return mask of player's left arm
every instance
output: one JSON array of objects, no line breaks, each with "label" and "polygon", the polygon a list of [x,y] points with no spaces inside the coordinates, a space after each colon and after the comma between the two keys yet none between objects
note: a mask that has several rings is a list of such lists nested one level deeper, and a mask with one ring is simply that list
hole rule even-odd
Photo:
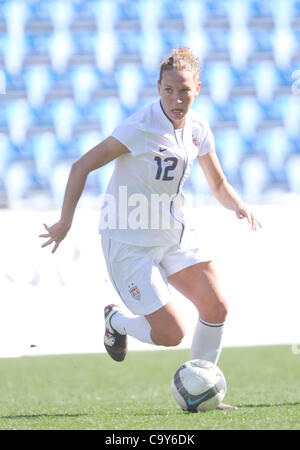
[{"label": "player's left arm", "polygon": [[262,226],[260,221],[255,216],[248,206],[244,203],[232,186],[229,184],[223,171],[217,155],[214,148],[204,155],[198,156],[198,160],[206,178],[211,192],[218,201],[226,208],[234,211],[237,217],[240,219],[246,218],[254,231],[258,229],[257,228]]}]

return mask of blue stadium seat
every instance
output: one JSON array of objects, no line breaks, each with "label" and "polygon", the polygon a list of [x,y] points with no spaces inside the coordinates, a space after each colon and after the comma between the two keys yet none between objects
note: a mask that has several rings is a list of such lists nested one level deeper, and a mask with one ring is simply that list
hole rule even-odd
[{"label": "blue stadium seat", "polygon": [[151,29],[142,31],[139,36],[138,49],[139,54],[142,60],[142,64],[145,69],[149,71],[153,71],[153,69],[158,69],[160,61],[162,60],[165,53],[165,49],[162,34],[158,32],[153,32]]},{"label": "blue stadium seat", "polygon": [[251,34],[248,27],[244,26],[245,27],[235,27],[230,29],[228,33],[228,51],[230,56],[230,60],[233,67],[240,70],[247,69],[247,65],[251,54],[255,49],[255,45]]},{"label": "blue stadium seat", "polygon": [[274,94],[275,89],[279,84],[279,78],[277,70],[274,64],[270,61],[265,61],[257,63],[251,66],[252,75],[258,99],[262,102],[267,102],[271,100]]},{"label": "blue stadium seat", "polygon": [[64,98],[53,101],[50,107],[50,111],[57,138],[62,143],[68,143],[72,137],[73,130],[77,124],[79,124],[81,120],[81,112],[79,108],[75,105],[72,99],[68,98]]},{"label": "blue stadium seat", "polygon": [[235,118],[243,137],[250,138],[254,136],[256,132],[257,126],[262,118],[263,117],[263,113],[255,97],[247,96],[241,96],[233,101],[233,108],[235,112]]},{"label": "blue stadium seat", "polygon": [[226,103],[229,97],[232,88],[234,83],[233,79],[233,75],[230,67],[228,63],[220,61],[216,61],[207,64],[205,70],[206,77],[208,85],[210,89],[210,93],[214,102],[221,105]]},{"label": "blue stadium seat", "polygon": [[74,6],[72,0],[64,1],[66,0],[47,0],[49,11],[49,15],[53,24],[54,28],[60,29],[69,28],[74,19],[75,13]]},{"label": "blue stadium seat", "polygon": [[100,78],[99,74],[92,65],[80,65],[82,64],[76,66],[69,71],[69,75],[72,86],[73,91],[73,95],[76,103],[80,106],[86,105],[90,100],[92,94],[95,90],[100,84]]},{"label": "blue stadium seat", "polygon": [[244,155],[246,151],[244,142],[239,132],[236,128],[224,128],[226,129],[216,130],[214,134],[215,135],[216,147],[217,154],[219,155],[222,167],[230,183],[235,184],[239,184],[239,168],[241,160]]},{"label": "blue stadium seat", "polygon": [[54,206],[61,206],[64,196],[66,186],[70,172],[73,160],[65,160],[61,159],[54,165],[50,173],[49,177],[49,181],[53,199]]},{"label": "blue stadium seat", "polygon": [[197,111],[204,115],[204,116],[208,121],[211,127],[213,127],[216,122],[219,118],[218,109],[217,109],[215,104],[212,99],[210,95],[204,95],[200,94],[200,96],[196,98],[193,104],[193,110]]},{"label": "blue stadium seat", "polygon": [[[119,65],[116,72],[116,79],[118,87],[119,97],[122,104],[127,107],[133,107],[137,104],[139,97],[140,92],[143,86],[143,81],[142,74],[140,70],[138,65],[134,64],[126,64],[122,65]],[[129,86],[133,86],[133,88],[129,88]]]},{"label": "blue stadium seat", "polygon": [[276,64],[280,68],[287,69],[290,67],[293,57],[298,50],[299,52],[299,46],[298,44],[299,40],[299,36],[297,39],[296,33],[292,31],[289,26],[282,26],[274,29],[270,35],[271,42],[271,46]]},{"label": "blue stadium seat", "polygon": [[269,169],[277,182],[284,182],[284,171],[283,171],[285,160],[292,150],[292,146],[288,139],[287,135],[283,127],[273,127],[261,131],[257,137],[257,145],[260,152],[266,156]]},{"label": "blue stadium seat", "polygon": [[88,0],[87,4],[90,9],[91,10],[95,20],[97,22],[99,29],[113,29],[120,16],[120,14],[118,2],[110,1],[98,1]]},{"label": "blue stadium seat", "polygon": [[277,98],[274,106],[278,112],[283,123],[286,131],[289,137],[299,139],[300,125],[300,119],[299,121],[300,113],[300,105],[299,96],[290,94],[292,95],[283,95]]},{"label": "blue stadium seat", "polygon": [[14,33],[14,30],[19,29],[19,27],[24,28],[31,15],[31,12],[29,7],[28,2],[22,2],[15,0],[11,0],[7,2],[3,2],[2,7],[2,12],[6,22],[8,31]]},{"label": "blue stadium seat", "polygon": [[232,28],[240,27],[244,27],[247,23],[253,12],[252,0],[243,0],[242,2],[239,0],[227,0],[224,4],[224,9],[227,17],[230,22]]},{"label": "blue stadium seat", "polygon": [[271,179],[267,164],[262,156],[254,155],[255,156],[250,156],[243,160],[240,167],[240,174],[242,182],[243,192],[246,197],[251,200],[254,201],[263,194],[264,190],[268,187],[270,180]]},{"label": "blue stadium seat", "polygon": [[118,40],[116,35],[113,30],[107,29],[100,30],[94,36],[94,41],[93,45],[94,53],[96,64],[98,68],[101,72],[110,74],[113,70],[115,65],[116,58],[121,52],[121,47]]},{"label": "blue stadium seat", "polygon": [[125,116],[124,111],[120,103],[118,98],[114,97],[103,98],[103,99],[92,102],[90,106],[89,117],[92,122],[101,126],[100,130],[104,138],[108,137]]},{"label": "blue stadium seat", "polygon": [[34,159],[37,176],[44,182],[48,182],[50,174],[55,162],[62,156],[55,134],[51,132],[43,132],[33,136],[30,142]]},{"label": "blue stadium seat", "polygon": [[297,16],[297,1],[291,0],[274,0],[269,3],[270,10],[276,26],[277,27],[288,25],[292,22],[293,17]]},{"label": "blue stadium seat", "polygon": [[182,40],[183,46],[190,48],[193,53],[199,60],[200,65],[211,50],[212,51],[210,39],[209,41],[206,31],[201,27],[194,27],[192,28],[187,28],[183,33]]},{"label": "blue stadium seat", "polygon": [[38,108],[42,106],[45,100],[47,94],[51,88],[53,84],[53,80],[50,69],[46,65],[34,64],[24,69],[24,79],[26,87],[27,97],[29,102],[32,107],[37,107]]},{"label": "blue stadium seat", "polygon": [[197,0],[183,0],[177,3],[180,4],[183,23],[186,31],[190,30],[195,31],[199,30],[208,17],[208,13],[207,2],[200,2]]},{"label": "blue stadium seat", "polygon": [[184,192],[191,191],[189,192],[195,195],[206,195],[210,193],[210,190],[207,181],[201,168],[198,162],[198,160],[194,160],[191,170],[190,176],[189,177],[187,181],[184,185]]},{"label": "blue stadium seat", "polygon": [[5,188],[6,193],[9,207],[17,206],[18,202],[22,201],[32,188],[33,186],[33,182],[32,178],[33,174],[33,169],[31,165],[26,162],[19,161],[12,163],[7,167],[3,176],[3,181]]},{"label": "blue stadium seat", "polygon": [[300,169],[300,154],[298,153],[290,156],[287,160],[285,164],[285,172],[287,179],[288,184],[290,191],[294,192],[299,194],[300,192],[300,175],[299,177]]},{"label": "blue stadium seat", "polygon": [[[163,1],[153,3],[153,1],[146,0],[140,0],[137,2],[137,7],[138,19],[140,20],[141,26],[144,31],[149,30],[157,33],[157,31],[159,24],[162,19],[164,14],[164,10]],[[130,2],[133,3],[135,2]]]},{"label": "blue stadium seat", "polygon": [[70,58],[74,54],[75,48],[73,41],[72,35],[69,31],[65,30],[55,30],[49,38],[48,43],[48,52],[51,60],[52,66],[54,70],[60,73],[64,72],[67,69]]},{"label": "blue stadium seat", "polygon": [[0,178],[2,177],[7,166],[9,162],[12,158],[13,156],[13,152],[11,144],[7,135],[8,134],[0,133]]},{"label": "blue stadium seat", "polygon": [[6,115],[9,133],[9,137],[13,144],[20,146],[25,142],[28,129],[30,125],[33,120],[33,115],[31,109],[29,105],[25,99],[16,99],[18,100],[13,100],[7,103],[6,108]]},{"label": "blue stadium seat", "polygon": [[1,39],[1,45],[4,61],[5,68],[7,72],[14,74],[21,74],[25,58],[28,52],[28,47],[26,42],[26,38],[21,34],[18,35],[18,39],[12,34],[5,34]]},{"label": "blue stadium seat", "polygon": [[90,130],[92,131],[87,131],[76,134],[73,138],[72,145],[71,144],[73,157],[75,158],[79,158],[82,156],[103,140],[103,136],[101,132],[97,130]]}]

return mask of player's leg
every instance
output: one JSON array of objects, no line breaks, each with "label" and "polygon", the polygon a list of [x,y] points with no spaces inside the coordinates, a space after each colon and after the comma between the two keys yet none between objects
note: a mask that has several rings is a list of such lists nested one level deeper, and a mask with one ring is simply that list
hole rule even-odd
[{"label": "player's leg", "polygon": [[[119,361],[125,358],[127,342],[122,336],[130,335],[143,342],[151,344],[170,346],[179,344],[184,334],[183,326],[174,308],[170,302],[170,294],[167,279],[163,269],[153,260],[152,256],[138,248],[132,247],[111,241],[103,240],[103,247],[109,274],[114,287],[130,312],[125,312],[114,306],[108,305],[105,310],[106,332],[104,340],[106,349],[113,358]],[[123,345],[118,345],[121,341]]]},{"label": "player's leg", "polygon": [[224,325],[228,309],[227,303],[223,295],[219,286],[215,270],[211,261],[207,261],[192,265],[181,270],[169,276],[168,279],[172,286],[192,302],[197,308],[199,315],[191,347],[191,357],[196,359],[205,359],[217,364],[222,348],[222,340]]}]

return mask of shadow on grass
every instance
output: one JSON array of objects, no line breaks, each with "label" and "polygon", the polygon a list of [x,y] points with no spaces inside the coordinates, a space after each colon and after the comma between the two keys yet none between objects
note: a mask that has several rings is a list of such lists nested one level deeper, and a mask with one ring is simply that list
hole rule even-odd
[{"label": "shadow on grass", "polygon": [[257,408],[268,407],[272,407],[291,406],[295,406],[300,405],[300,402],[287,402],[285,403],[280,403],[262,404],[241,404],[236,406],[239,408],[252,408],[259,407]]},{"label": "shadow on grass", "polygon": [[0,420],[3,419],[24,419],[29,418],[27,419],[46,417],[80,417],[89,415],[87,414],[48,414],[44,413],[44,414],[19,415],[1,416],[0,415]]}]

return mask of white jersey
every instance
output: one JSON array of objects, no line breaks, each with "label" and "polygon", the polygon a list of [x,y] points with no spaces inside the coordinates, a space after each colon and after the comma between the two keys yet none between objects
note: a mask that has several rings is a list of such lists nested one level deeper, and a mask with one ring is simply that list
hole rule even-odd
[{"label": "white jersey", "polygon": [[128,148],[129,152],[122,155],[115,160],[115,167],[102,203],[99,231],[103,235],[118,241],[137,246],[150,246],[173,245],[181,243],[185,227],[183,212],[183,185],[189,174],[194,160],[197,156],[204,155],[215,147],[214,138],[207,121],[200,113],[190,110],[186,117],[184,128],[176,131],[172,123],[165,114],[159,100],[125,119],[111,134]]}]

